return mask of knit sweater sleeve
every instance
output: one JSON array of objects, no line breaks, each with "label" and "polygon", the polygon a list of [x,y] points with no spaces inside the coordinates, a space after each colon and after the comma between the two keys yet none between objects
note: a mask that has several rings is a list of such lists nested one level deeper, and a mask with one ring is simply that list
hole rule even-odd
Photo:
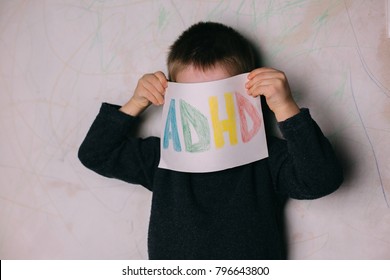
[{"label": "knit sweater sleeve", "polygon": [[99,113],[93,123],[79,149],[78,156],[81,162],[88,168],[103,176],[122,180],[130,183],[142,185],[151,191],[154,174],[159,162],[160,154],[160,140],[156,137],[151,137],[142,139],[131,136],[135,129],[138,119],[125,114],[119,111],[119,106],[104,103],[101,107]]},{"label": "knit sweater sleeve", "polygon": [[325,137],[316,123],[311,117],[308,109],[302,109],[300,113],[285,121],[278,124],[283,136],[286,140],[278,141],[273,141],[270,150],[270,155],[269,159],[275,187],[277,192],[292,198],[299,199],[315,199],[329,194],[337,189],[341,184],[343,180],[342,169],[338,161],[331,145],[327,138]]}]

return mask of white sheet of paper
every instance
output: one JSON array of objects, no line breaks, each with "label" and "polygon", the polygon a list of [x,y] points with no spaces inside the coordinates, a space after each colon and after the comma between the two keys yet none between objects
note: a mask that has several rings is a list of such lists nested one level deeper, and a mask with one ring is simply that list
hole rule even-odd
[{"label": "white sheet of paper", "polygon": [[162,115],[161,142],[161,156],[159,166],[161,168],[185,172],[210,172],[222,170],[250,163],[268,157],[268,153],[260,98],[253,98],[246,93],[245,85],[248,73],[221,80],[201,83],[168,83]]}]

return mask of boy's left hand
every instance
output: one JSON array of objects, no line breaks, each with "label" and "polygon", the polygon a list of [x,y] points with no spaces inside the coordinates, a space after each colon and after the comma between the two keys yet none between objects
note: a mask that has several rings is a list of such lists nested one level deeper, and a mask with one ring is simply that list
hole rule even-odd
[{"label": "boy's left hand", "polygon": [[265,96],[269,108],[273,111],[278,122],[283,121],[299,113],[300,109],[293,99],[287,79],[286,75],[282,72],[278,70],[270,68],[258,68],[249,73],[248,78],[249,81],[245,84],[249,95],[256,97],[260,95]]}]

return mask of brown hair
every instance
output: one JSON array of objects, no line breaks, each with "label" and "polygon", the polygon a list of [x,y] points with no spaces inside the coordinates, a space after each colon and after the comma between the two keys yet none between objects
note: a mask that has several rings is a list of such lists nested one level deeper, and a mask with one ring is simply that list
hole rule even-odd
[{"label": "brown hair", "polygon": [[167,62],[169,75],[169,79],[175,81],[177,73],[186,67],[190,65],[200,69],[205,70],[215,67],[218,64],[225,68],[226,71],[233,76],[239,74],[251,71],[255,68],[255,59],[253,50],[251,44],[240,34],[232,28],[219,23],[209,22],[200,22],[193,25],[182,33],[179,37],[173,44],[170,49]]}]

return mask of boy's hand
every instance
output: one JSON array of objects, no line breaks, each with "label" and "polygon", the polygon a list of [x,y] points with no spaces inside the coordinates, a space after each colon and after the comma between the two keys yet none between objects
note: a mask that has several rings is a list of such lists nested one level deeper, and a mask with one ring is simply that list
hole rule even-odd
[{"label": "boy's hand", "polygon": [[152,104],[156,105],[160,105],[164,104],[164,99],[165,91],[168,85],[167,80],[163,72],[159,71],[158,72],[146,74],[140,78],[136,87],[134,94],[131,98],[125,105],[120,108],[120,111],[133,116],[137,116]]},{"label": "boy's hand", "polygon": [[255,97],[261,95],[265,96],[269,108],[273,111],[278,122],[283,121],[299,113],[300,111],[291,94],[290,88],[286,77],[284,73],[278,70],[270,68],[258,68],[249,73],[248,78],[249,81],[245,84],[248,91],[248,94]]}]

